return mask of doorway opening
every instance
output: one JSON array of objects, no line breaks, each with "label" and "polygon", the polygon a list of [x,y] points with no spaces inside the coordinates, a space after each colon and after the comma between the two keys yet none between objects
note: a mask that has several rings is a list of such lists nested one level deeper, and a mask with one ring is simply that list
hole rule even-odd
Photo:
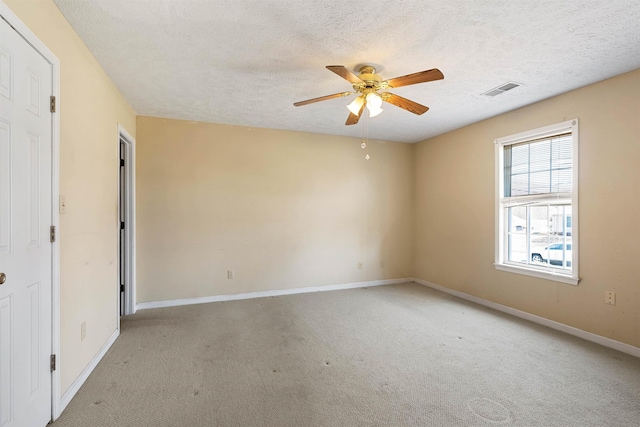
[{"label": "doorway opening", "polygon": [[135,283],[135,189],[135,141],[120,125],[118,129],[119,159],[119,279],[118,283],[119,307],[119,316],[134,314],[136,312]]}]

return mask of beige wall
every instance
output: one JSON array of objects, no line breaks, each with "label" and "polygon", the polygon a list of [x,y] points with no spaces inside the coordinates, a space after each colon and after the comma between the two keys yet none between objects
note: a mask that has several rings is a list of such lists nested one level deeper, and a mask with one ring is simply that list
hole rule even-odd
[{"label": "beige wall", "polygon": [[[549,99],[420,143],[415,147],[416,193],[414,277],[496,302],[639,347],[640,341],[640,69],[632,72]],[[579,118],[579,154],[580,284],[576,286],[494,270],[494,213],[495,207],[494,142],[497,138],[574,118]],[[604,303],[605,289],[617,292],[617,303],[614,307]]]},{"label": "beige wall", "polygon": [[[9,7],[59,59],[61,64],[60,135],[60,193],[66,196],[67,213],[60,216],[59,238],[61,253],[61,352],[59,356],[61,373],[61,393],[68,388],[117,328],[117,265],[118,243],[117,237],[118,151],[117,126],[119,122],[131,135],[135,136],[135,112],[121,95],[51,0],[4,0]],[[87,335],[85,341],[80,341],[80,324],[86,321]]]},{"label": "beige wall", "polygon": [[[411,276],[411,235],[413,190],[412,145],[371,141],[369,145],[370,161],[365,160],[359,139],[295,132],[258,129],[145,117],[138,117],[137,130],[138,302],[144,302],[345,283]],[[234,269],[235,279],[227,280],[228,269]],[[363,270],[358,269],[358,261],[363,262]]]}]

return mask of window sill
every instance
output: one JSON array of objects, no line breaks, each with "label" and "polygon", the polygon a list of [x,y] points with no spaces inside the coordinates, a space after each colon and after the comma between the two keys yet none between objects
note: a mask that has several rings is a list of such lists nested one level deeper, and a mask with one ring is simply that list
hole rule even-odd
[{"label": "window sill", "polygon": [[548,280],[560,282],[572,285],[578,285],[580,278],[575,277],[556,273],[537,270],[514,266],[494,263],[494,265],[497,270],[509,272],[517,274],[525,275]]}]

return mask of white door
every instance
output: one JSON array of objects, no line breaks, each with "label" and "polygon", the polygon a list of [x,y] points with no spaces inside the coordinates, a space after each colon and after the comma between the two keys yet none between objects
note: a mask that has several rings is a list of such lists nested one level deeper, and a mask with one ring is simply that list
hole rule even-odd
[{"label": "white door", "polygon": [[51,142],[52,122],[49,104],[52,81],[52,66],[15,31],[4,20],[0,19],[0,272],[4,274],[4,283],[0,285],[0,427],[43,427],[51,420],[51,374],[50,370],[52,310],[51,297],[52,246],[49,236],[51,221]]}]

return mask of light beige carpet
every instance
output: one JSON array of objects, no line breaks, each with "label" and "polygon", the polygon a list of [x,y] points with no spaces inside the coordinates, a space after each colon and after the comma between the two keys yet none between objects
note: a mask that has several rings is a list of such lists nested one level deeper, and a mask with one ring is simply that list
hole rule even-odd
[{"label": "light beige carpet", "polygon": [[640,359],[620,353],[447,295],[416,284],[397,285],[148,310],[122,320],[122,334],[53,427],[141,426],[242,426],[304,427],[319,426],[640,426]]}]

